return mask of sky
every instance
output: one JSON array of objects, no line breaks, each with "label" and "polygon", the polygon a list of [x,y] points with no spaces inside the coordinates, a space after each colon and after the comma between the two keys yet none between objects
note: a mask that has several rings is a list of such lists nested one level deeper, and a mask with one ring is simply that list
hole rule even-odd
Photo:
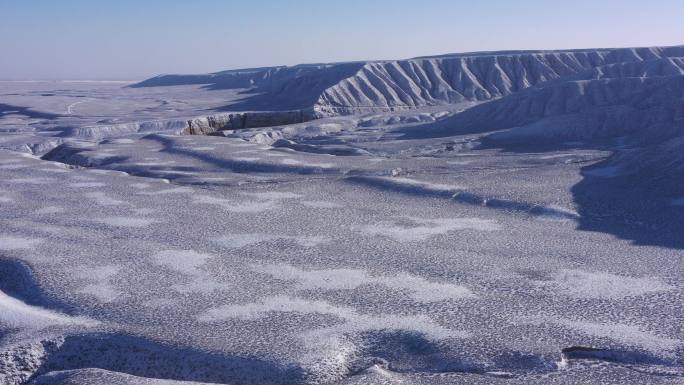
[{"label": "sky", "polygon": [[236,68],[377,59],[397,59],[458,52],[524,49],[553,49],[674,45],[684,44],[684,0],[469,0],[104,0],[0,0],[0,80],[77,79],[110,80],[138,80],[165,73],[204,73]]}]

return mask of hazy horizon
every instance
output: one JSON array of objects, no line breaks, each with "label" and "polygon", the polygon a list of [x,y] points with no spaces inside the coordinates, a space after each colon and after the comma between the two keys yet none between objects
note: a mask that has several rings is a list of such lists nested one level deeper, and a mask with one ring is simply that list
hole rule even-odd
[{"label": "hazy horizon", "polygon": [[511,50],[547,50],[680,45],[684,42],[673,40],[684,35],[684,25],[679,20],[684,11],[684,3],[671,0],[653,1],[647,9],[638,1],[607,1],[597,4],[587,0],[551,5],[539,0],[523,0],[513,4],[500,0],[472,4],[460,1],[430,0],[419,4],[404,0],[392,1],[382,0],[369,5],[359,0],[324,4],[311,0],[295,1],[285,4],[271,0],[225,2],[214,0],[195,1],[191,4],[153,0],[142,3],[126,0],[106,5],[79,0],[68,0],[59,2],[0,0],[0,33],[8,38],[1,41],[0,80],[139,80],[166,73],[206,73],[230,69],[311,63],[396,59],[464,52]]}]

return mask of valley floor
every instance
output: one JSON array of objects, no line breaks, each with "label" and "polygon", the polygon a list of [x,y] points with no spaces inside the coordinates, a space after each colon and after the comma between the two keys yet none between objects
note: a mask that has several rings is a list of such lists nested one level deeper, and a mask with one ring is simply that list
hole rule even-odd
[{"label": "valley floor", "polygon": [[[479,134],[407,140],[402,129],[434,115],[415,113],[411,119],[381,117],[351,124],[351,118],[332,118],[283,128],[246,130],[221,136],[183,136],[159,133],[139,134],[94,142],[68,142],[41,156],[6,149],[0,151],[0,384],[65,384],[487,384],[684,384],[684,249],[675,246],[683,228],[677,220],[662,226],[627,209],[630,205],[649,207],[647,200],[621,201],[619,175],[603,164],[619,144],[585,145],[566,143],[555,148],[526,148],[506,151],[482,145]],[[609,183],[617,193],[606,198],[585,183]],[[684,217],[684,205],[666,205],[672,216]],[[587,202],[616,202],[595,207]]]}]

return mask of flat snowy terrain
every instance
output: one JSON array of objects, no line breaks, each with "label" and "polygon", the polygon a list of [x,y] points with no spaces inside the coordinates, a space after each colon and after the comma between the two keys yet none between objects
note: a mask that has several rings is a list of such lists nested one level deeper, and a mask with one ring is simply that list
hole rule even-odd
[{"label": "flat snowy terrain", "polygon": [[0,82],[0,384],[71,384],[171,385],[192,384],[684,384],[684,47],[653,48],[459,54],[395,61],[309,65],[228,71],[204,75],[167,75],[136,83],[58,82]]}]

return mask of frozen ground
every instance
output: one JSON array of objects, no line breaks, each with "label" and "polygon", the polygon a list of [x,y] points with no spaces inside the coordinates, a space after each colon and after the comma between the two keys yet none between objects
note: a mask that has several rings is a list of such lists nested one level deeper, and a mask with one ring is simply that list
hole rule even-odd
[{"label": "frozen ground", "polygon": [[[0,300],[0,383],[5,384],[478,384],[683,384],[684,380],[684,92],[680,47],[649,49],[455,55],[395,62],[353,63],[156,78],[133,87],[109,83],[0,83]],[[318,119],[292,125],[226,131],[202,118],[233,112],[310,109]],[[176,135],[197,117],[211,135]],[[302,96],[290,104],[283,103],[274,89]],[[327,90],[313,99],[303,91],[319,92],[311,83]]]}]

